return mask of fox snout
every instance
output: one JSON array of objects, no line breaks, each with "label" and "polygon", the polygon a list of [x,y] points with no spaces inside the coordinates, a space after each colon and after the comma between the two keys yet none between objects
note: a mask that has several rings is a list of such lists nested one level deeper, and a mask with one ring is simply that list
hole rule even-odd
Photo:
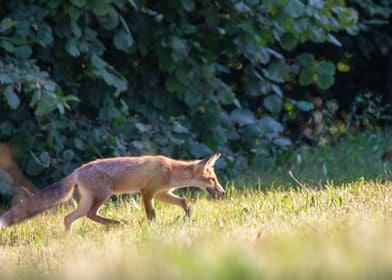
[{"label": "fox snout", "polygon": [[223,198],[225,192],[223,188],[221,186],[219,189],[215,187],[207,187],[206,189],[207,191],[214,199]]}]

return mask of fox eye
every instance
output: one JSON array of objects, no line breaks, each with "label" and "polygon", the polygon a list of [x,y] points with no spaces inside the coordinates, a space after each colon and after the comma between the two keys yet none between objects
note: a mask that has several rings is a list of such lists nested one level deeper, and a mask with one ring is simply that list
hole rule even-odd
[{"label": "fox eye", "polygon": [[215,178],[213,177],[209,177],[207,178],[210,184],[215,185]]}]

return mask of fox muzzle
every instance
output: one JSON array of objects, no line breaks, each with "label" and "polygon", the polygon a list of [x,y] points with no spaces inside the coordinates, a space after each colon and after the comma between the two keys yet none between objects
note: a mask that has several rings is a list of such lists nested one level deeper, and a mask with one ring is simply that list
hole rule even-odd
[{"label": "fox muzzle", "polygon": [[206,190],[214,199],[222,198],[223,197],[225,192],[224,191],[222,187],[222,190],[219,190],[215,188],[211,187],[207,187]]}]

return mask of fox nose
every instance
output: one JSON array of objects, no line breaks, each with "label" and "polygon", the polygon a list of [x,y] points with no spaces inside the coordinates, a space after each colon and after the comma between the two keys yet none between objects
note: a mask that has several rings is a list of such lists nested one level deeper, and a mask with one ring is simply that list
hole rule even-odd
[{"label": "fox nose", "polygon": [[223,197],[225,192],[224,192],[223,188],[211,187],[207,187],[206,190],[212,197],[216,199],[221,198]]},{"label": "fox nose", "polygon": [[225,191],[222,186],[219,186],[219,189],[218,187],[216,191],[217,197],[218,198],[222,198],[224,196],[225,192]]},{"label": "fox nose", "polygon": [[218,192],[222,194],[226,193],[225,192],[224,188],[219,184],[217,190],[218,188]]}]

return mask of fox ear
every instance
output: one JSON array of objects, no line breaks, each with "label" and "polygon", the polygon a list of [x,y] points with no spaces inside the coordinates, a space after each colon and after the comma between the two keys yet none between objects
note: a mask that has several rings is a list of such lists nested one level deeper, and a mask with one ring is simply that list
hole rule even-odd
[{"label": "fox ear", "polygon": [[220,153],[216,154],[215,154],[209,158],[208,157],[207,165],[206,163],[205,168],[213,167],[214,166],[216,161],[218,160],[221,155]]},{"label": "fox ear", "polygon": [[207,158],[198,161],[194,168],[194,174],[195,174],[203,172],[207,169],[214,166],[215,162],[217,161],[221,154],[219,153],[217,154],[215,154]]}]

